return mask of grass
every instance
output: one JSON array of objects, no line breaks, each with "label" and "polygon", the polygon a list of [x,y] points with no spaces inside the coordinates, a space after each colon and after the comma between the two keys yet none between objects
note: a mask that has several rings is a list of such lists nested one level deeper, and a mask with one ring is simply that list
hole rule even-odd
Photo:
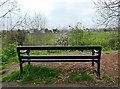
[{"label": "grass", "polygon": [[112,80],[110,76],[104,73],[101,74],[103,80],[106,82],[110,83]]},{"label": "grass", "polygon": [[74,53],[72,52],[77,53],[81,53],[81,51],[79,50],[41,50],[43,51],[39,50],[37,51],[31,51],[30,54],[33,55],[42,55],[55,54],[65,54]]},{"label": "grass", "polygon": [[[42,67],[31,65],[30,66],[26,65],[25,65],[24,69],[24,73],[21,75],[19,71],[12,72],[12,73],[5,77],[4,77],[2,81],[5,82],[15,81],[23,84],[28,83],[39,84],[37,83],[41,84],[39,83],[52,84],[57,83],[58,78],[59,80],[60,75],[64,75],[60,72],[60,69],[54,68]],[[76,71],[71,71],[67,72],[66,70],[66,75],[68,75],[64,77],[64,83],[77,82],[83,81],[87,81],[88,82],[93,81],[93,76],[92,76],[87,72],[85,72],[85,71],[81,73]]]},{"label": "grass", "polygon": [[13,72],[9,75],[8,76],[3,78],[2,80],[3,82],[7,82],[12,81],[16,79],[16,80],[19,79],[20,79],[20,72],[18,71],[14,71],[16,72]]},{"label": "grass", "polygon": [[[74,46],[75,45],[102,45],[104,51],[113,49],[116,50],[114,49],[118,50],[120,48],[117,48],[118,46],[116,42],[116,39],[118,39],[118,33],[116,32],[104,32],[100,31],[102,32],[83,32],[83,36],[82,34],[83,37],[80,36],[82,35],[77,33],[79,32],[74,33],[74,35],[72,37],[68,35],[67,35],[69,39],[67,41],[65,45],[67,46],[70,45]],[[30,34],[27,36],[28,40],[27,39],[24,45],[55,45],[53,46],[59,45],[63,45],[64,47],[63,43],[65,42],[61,43],[58,43],[57,41],[61,34],[65,34],[65,32],[62,32],[58,33],[53,33],[37,34]],[[67,32],[67,34],[72,34],[69,32]],[[61,40],[62,42],[62,39]]]},{"label": "grass", "polygon": [[74,82],[87,81],[87,82],[94,81],[94,77],[92,75],[85,71],[81,72],[73,71],[73,70],[69,72],[68,73],[68,74],[65,80],[63,81],[66,83]]},{"label": "grass", "polygon": [[[93,73],[91,73],[88,71],[82,70],[84,71],[72,70],[67,70],[63,72],[61,72],[61,70],[57,68],[53,68],[43,67],[33,65],[27,66],[29,65],[25,65],[24,68],[24,73],[22,74],[21,75],[19,70],[17,71],[15,71],[5,77],[3,77],[2,82],[9,82],[13,81],[23,84],[29,83],[30,85],[30,83],[35,84],[51,84],[60,83],[58,82],[67,84],[70,83],[80,83],[84,82],[88,84],[91,84],[95,82],[96,80],[96,76],[93,75]],[[110,84],[111,82],[112,84],[113,79],[111,77],[106,74],[102,72],[101,75],[102,81],[103,81]]]},{"label": "grass", "polygon": [[44,67],[40,67],[32,65],[28,66],[27,64],[24,68],[24,72],[21,76],[20,73],[21,72],[17,71],[13,72],[9,75],[3,78],[3,82],[18,81],[16,82],[25,83],[30,83],[28,82],[35,83],[39,83],[37,82],[41,83],[39,82],[48,83],[54,83],[54,80],[58,77],[60,73],[59,69],[53,68],[55,69]]},{"label": "grass", "polygon": [[34,55],[41,55],[39,54],[43,55],[56,53],[67,53],[69,51],[63,50],[43,50],[41,51],[31,51],[31,54]]}]

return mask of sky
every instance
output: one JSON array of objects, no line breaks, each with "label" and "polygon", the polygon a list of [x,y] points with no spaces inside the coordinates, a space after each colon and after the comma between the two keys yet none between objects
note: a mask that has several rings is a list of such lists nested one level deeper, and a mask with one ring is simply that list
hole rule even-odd
[{"label": "sky", "polygon": [[78,22],[82,23],[81,26],[82,27],[84,26],[86,28],[90,28],[94,27],[95,23],[94,21],[95,19],[94,20],[96,13],[96,11],[95,6],[93,2],[97,0],[18,0],[18,4],[21,10],[21,12],[31,14],[31,15],[35,13],[35,12],[39,12],[44,14],[47,19],[47,27],[50,28],[59,28],[57,27],[61,28],[65,27],[65,28],[69,26],[70,25],[74,27],[77,23]]}]

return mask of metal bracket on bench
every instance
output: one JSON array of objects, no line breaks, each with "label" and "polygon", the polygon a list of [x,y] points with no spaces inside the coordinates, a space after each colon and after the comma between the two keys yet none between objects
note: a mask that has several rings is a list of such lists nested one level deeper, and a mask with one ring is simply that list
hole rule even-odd
[{"label": "metal bracket on bench", "polygon": [[19,52],[22,54],[28,53],[26,54],[29,55],[30,51],[31,50],[23,50]]},{"label": "metal bracket on bench", "polygon": [[23,54],[27,53],[27,50],[24,50],[20,51],[21,54]]},{"label": "metal bracket on bench", "polygon": [[96,50],[93,51],[98,54],[98,51]]}]

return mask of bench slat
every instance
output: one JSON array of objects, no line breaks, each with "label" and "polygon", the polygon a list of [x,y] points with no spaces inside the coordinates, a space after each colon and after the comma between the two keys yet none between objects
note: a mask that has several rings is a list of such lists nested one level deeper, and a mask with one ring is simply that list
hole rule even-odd
[{"label": "bench slat", "polygon": [[57,59],[22,59],[23,62],[86,62],[97,61],[99,59],[59,59],[61,60]]},{"label": "bench slat", "polygon": [[17,49],[22,50],[91,50],[96,49],[97,50],[101,49],[101,46],[17,46]]},{"label": "bench slat", "polygon": [[94,59],[99,57],[95,55],[90,56],[86,55],[87,56],[70,56],[72,55],[66,56],[52,56],[48,55],[50,56],[21,56],[21,59]]}]

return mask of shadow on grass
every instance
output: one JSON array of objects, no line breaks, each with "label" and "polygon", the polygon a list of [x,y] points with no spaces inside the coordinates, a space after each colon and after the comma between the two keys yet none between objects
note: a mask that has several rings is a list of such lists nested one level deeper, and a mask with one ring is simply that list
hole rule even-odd
[{"label": "shadow on grass", "polygon": [[[27,83],[40,84],[53,84],[61,82],[62,83],[76,83],[85,82],[83,81],[90,83],[90,82],[94,82],[96,79],[96,77],[92,74],[94,73],[89,73],[89,71],[81,71],[83,72],[74,70],[65,71],[63,74],[60,69],[56,68],[41,67],[39,66],[32,65],[28,66],[30,65],[25,65],[24,68],[24,73],[22,74],[20,74],[20,71],[15,71],[10,74],[2,79],[2,82],[9,82],[13,81],[23,84]],[[106,74],[102,73],[101,76],[103,81],[107,82],[111,82],[111,78]]]}]

